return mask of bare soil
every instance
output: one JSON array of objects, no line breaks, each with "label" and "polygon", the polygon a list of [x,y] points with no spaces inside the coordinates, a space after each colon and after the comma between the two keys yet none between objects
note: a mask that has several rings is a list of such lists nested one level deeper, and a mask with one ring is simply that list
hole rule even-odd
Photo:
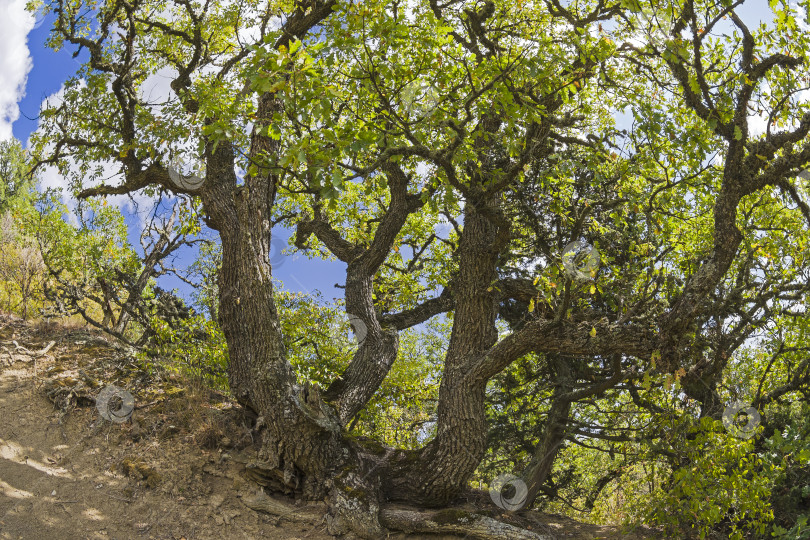
[{"label": "bare soil", "polygon": [[[166,371],[148,368],[95,332],[53,325],[32,326],[7,316],[0,316],[0,539],[251,539],[256,538],[330,540],[324,517],[305,520],[268,515],[249,508],[243,501],[257,497],[258,486],[250,480],[249,464],[255,457],[251,435],[240,409],[223,396]],[[650,531],[621,532],[618,528],[583,524],[565,517],[532,512],[531,521],[558,539],[652,539]],[[133,394],[136,406],[130,419],[120,423],[104,420],[95,406],[95,396],[110,383]],[[296,505],[291,499],[270,495],[282,506]],[[397,534],[389,538],[429,538],[424,536]]]}]

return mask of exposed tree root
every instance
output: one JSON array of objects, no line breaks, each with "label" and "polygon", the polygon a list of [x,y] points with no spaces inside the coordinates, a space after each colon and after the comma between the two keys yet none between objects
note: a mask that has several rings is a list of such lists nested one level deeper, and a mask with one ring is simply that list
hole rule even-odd
[{"label": "exposed tree root", "polygon": [[293,522],[301,522],[310,523],[319,521],[327,511],[326,505],[317,503],[306,505],[308,506],[296,506],[268,496],[260,489],[255,495],[245,496],[241,498],[242,502],[248,507],[256,511],[276,516],[280,521],[285,520]]},{"label": "exposed tree root", "polygon": [[[502,522],[487,516],[455,508],[436,510],[419,510],[402,506],[390,506],[380,509],[378,515],[380,524],[391,531],[410,533],[441,534],[452,534],[469,539],[490,540],[555,540],[554,536],[530,530]],[[280,520],[295,522],[317,522],[328,512],[327,506],[319,503],[300,506],[289,504],[269,496],[261,490],[255,495],[242,497],[243,503],[253,510],[275,516]],[[326,518],[330,525],[330,533],[339,534],[350,531],[364,538],[382,538],[385,534],[379,530],[371,530],[361,525],[369,525],[362,519],[350,519],[348,523],[344,514],[339,527],[331,526],[334,519]]]},{"label": "exposed tree root", "polygon": [[556,540],[553,536],[539,533],[505,523],[489,517],[463,510],[452,508],[437,510],[417,510],[400,507],[386,507],[380,511],[380,522],[388,529],[412,533],[431,533],[456,534],[465,538],[485,540]]}]

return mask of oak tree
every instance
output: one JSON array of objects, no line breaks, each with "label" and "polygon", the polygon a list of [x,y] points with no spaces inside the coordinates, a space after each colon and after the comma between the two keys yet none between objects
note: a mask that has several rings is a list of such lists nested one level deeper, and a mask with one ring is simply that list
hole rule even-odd
[{"label": "oak tree", "polygon": [[[274,1],[53,0],[52,46],[86,51],[90,58],[62,92],[62,100],[43,109],[38,139],[42,163],[59,166],[83,199],[143,191],[160,197],[194,196],[205,223],[219,233],[222,251],[217,314],[228,345],[230,389],[239,401],[257,414],[263,443],[253,472],[265,486],[304,498],[329,500],[332,529],[376,539],[388,529],[462,532],[477,537],[539,538],[538,534],[479,516],[443,516],[385,507],[390,501],[437,508],[451,503],[464,489],[487,451],[487,386],[517,362],[534,361],[537,376],[553,387],[552,412],[521,474],[529,504],[546,488],[556,452],[565,438],[612,436],[590,426],[572,424],[571,405],[615,391],[632,397],[636,406],[657,411],[640,393],[651,374],[674,378],[703,416],[718,419],[724,410],[719,385],[735,350],[778,318],[802,317],[794,308],[807,294],[805,249],[783,257],[785,247],[806,244],[809,212],[801,175],[810,161],[810,112],[800,93],[806,82],[808,37],[798,30],[797,15],[785,2],[772,2],[774,24],[751,29],[737,13],[744,0],[591,1]],[[363,337],[346,369],[326,387],[299,383],[285,349],[271,278],[272,229],[278,223],[294,229],[296,248],[345,262],[345,311]],[[349,434],[351,422],[375,396],[398,357],[400,333],[441,316],[452,317],[431,437],[419,448],[389,448]],[[806,383],[807,363],[785,385],[755,397],[758,407]],[[170,78],[170,95],[157,98],[149,89],[161,76]],[[117,168],[115,179],[105,178],[103,165]]]}]

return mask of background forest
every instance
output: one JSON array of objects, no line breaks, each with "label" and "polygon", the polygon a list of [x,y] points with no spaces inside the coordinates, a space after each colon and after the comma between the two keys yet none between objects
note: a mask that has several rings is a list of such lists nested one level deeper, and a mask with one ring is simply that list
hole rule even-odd
[{"label": "background forest", "polygon": [[[535,508],[594,522],[656,525],[673,537],[810,539],[810,320],[806,312],[810,282],[810,101],[808,3],[769,2],[773,20],[752,24],[736,14],[743,0],[468,2],[90,2],[60,0],[45,7],[57,15],[50,46],[89,50],[89,58],[56,102],[46,104],[28,150],[15,140],[0,141],[0,310],[22,317],[90,324],[137,350],[140,360],[183,372],[261,412],[273,407],[231,364],[256,338],[236,332],[234,321],[251,309],[277,324],[280,342],[266,356],[284,353],[296,395],[360,454],[397,449],[402,482],[379,486],[378,498],[441,507],[467,487],[489,490],[494,504],[507,511]],[[273,278],[266,309],[252,306],[250,262],[261,268],[332,260],[345,262],[344,299],[291,291]],[[455,447],[459,471],[445,489],[409,484],[411,460],[440,460]],[[464,427],[478,405],[453,395],[461,371],[475,373],[481,392],[481,418]],[[328,474],[304,457],[281,452],[301,481],[289,492],[312,497],[307,477]],[[153,202],[130,224],[113,198],[133,192]],[[172,75],[170,97],[153,101],[140,90],[160,69]],[[61,192],[37,187],[38,174],[54,166],[72,187]],[[183,291],[161,289],[165,275],[184,281]],[[460,448],[442,440],[473,432]],[[281,229],[293,233],[288,244],[270,235]]]}]

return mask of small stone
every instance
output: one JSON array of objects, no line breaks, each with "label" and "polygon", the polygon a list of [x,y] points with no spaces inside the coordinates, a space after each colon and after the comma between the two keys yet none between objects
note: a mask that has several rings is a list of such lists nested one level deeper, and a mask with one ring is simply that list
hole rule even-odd
[{"label": "small stone", "polygon": [[235,510],[231,510],[233,511],[227,511],[223,512],[223,519],[226,525],[230,525],[232,520],[237,517],[238,517],[242,514],[241,513]]}]

